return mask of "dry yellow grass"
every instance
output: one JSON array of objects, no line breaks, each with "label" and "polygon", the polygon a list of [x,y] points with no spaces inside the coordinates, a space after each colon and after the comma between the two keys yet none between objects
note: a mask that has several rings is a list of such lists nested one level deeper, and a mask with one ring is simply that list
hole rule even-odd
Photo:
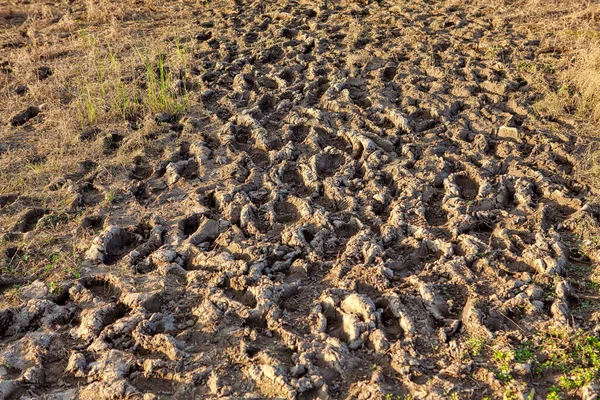
[{"label": "dry yellow grass", "polygon": [[[191,7],[197,5],[181,1],[167,3],[124,1],[89,1],[69,6],[65,4],[49,5],[39,1],[0,6],[0,40],[16,44],[8,47],[0,62],[6,61],[6,71],[0,70],[0,155],[0,197],[18,193],[24,208],[39,203],[53,214],[67,215],[45,234],[11,243],[3,243],[2,236],[16,221],[19,215],[0,215],[0,249],[19,248],[19,254],[2,273],[39,277],[49,282],[56,282],[77,273],[78,257],[86,250],[76,246],[87,233],[80,230],[80,216],[69,211],[74,197],[61,191],[50,191],[47,187],[60,178],[77,174],[82,161],[94,163],[100,173],[115,176],[126,175],[126,168],[142,146],[147,129],[132,130],[129,125],[133,122],[151,118],[159,112],[176,113],[194,103],[174,88],[180,68],[189,67],[192,54],[179,39],[191,37],[192,27],[185,24],[172,24],[173,18],[191,14]],[[84,128],[99,125],[105,133],[113,131],[125,133],[127,140],[119,150],[107,154],[102,141],[81,141],[79,137]],[[10,118],[33,104],[42,111],[35,121],[35,129],[10,127]],[[41,67],[49,67],[53,73],[46,79],[39,79],[37,70]],[[28,87],[23,95],[14,91],[20,84]]]},{"label": "dry yellow grass", "polygon": [[547,96],[540,105],[542,110],[549,112],[553,118],[568,114],[573,115],[584,123],[600,121],[600,98],[598,90],[600,86],[600,4],[590,0],[551,1],[527,0],[528,1],[504,2],[504,5],[516,10],[515,17],[525,28],[543,34],[545,38],[544,51],[548,53],[550,62],[557,75],[548,81]]}]

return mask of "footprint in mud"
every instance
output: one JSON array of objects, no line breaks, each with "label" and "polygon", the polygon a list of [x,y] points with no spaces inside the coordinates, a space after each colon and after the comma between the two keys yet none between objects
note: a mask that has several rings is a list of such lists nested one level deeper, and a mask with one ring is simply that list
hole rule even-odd
[{"label": "footprint in mud", "polygon": [[258,81],[260,86],[270,90],[276,90],[280,87],[279,86],[276,80],[264,76],[260,77],[259,77]]},{"label": "footprint in mud", "polygon": [[258,102],[258,106],[261,111],[265,114],[267,114],[273,111],[275,107],[276,103],[276,101],[274,97],[269,95],[263,95]]},{"label": "footprint in mud", "polygon": [[348,338],[346,332],[344,331],[343,318],[342,314],[333,306],[323,302],[322,306],[323,310],[323,314],[327,321],[327,326],[326,333],[330,336],[337,338],[343,341],[347,341]]},{"label": "footprint in mud", "polygon": [[197,161],[193,158],[189,159],[175,162],[171,162],[166,165],[163,176],[168,184],[173,185],[180,181],[182,177],[186,181],[197,179],[199,171]]},{"label": "footprint in mud", "polygon": [[335,233],[337,237],[347,239],[357,234],[360,230],[360,226],[358,222],[351,216],[345,215],[345,216],[350,218],[344,218],[344,220],[337,220],[332,222],[335,228]]},{"label": "footprint in mud", "polygon": [[393,80],[397,73],[397,67],[395,66],[388,66],[384,68],[383,69],[381,75],[382,76],[382,80],[386,81],[390,81]]},{"label": "footprint in mud", "polygon": [[233,134],[236,142],[240,143],[241,144],[245,144],[249,143],[252,137],[251,130],[247,127],[243,126],[233,125],[232,128]]},{"label": "footprint in mud", "polygon": [[347,154],[352,154],[352,144],[344,138],[328,132],[324,129],[318,127],[314,127],[313,131],[316,137],[316,141],[318,145],[322,150],[329,146],[333,147]]},{"label": "footprint in mud", "polygon": [[115,151],[121,146],[124,136],[115,131],[104,136],[103,141],[104,154],[111,154]]},{"label": "footprint in mud", "polygon": [[129,175],[130,179],[140,180],[144,180],[152,176],[153,172],[153,168],[149,165],[144,163],[140,160],[138,160],[131,169]]},{"label": "footprint in mud", "polygon": [[92,215],[94,216],[87,216],[82,219],[81,223],[81,227],[85,229],[89,229],[94,231],[98,231],[99,230],[103,227],[104,221],[104,216],[96,215]]},{"label": "footprint in mud", "polygon": [[[206,249],[210,249],[215,241],[218,237],[220,232],[219,224],[216,220],[205,217],[202,217],[199,221],[198,227],[195,231],[190,234],[189,239],[190,243],[197,246],[201,246]],[[196,226],[192,219],[191,224],[192,225],[188,225],[187,233]]]},{"label": "footprint in mud", "polygon": [[289,125],[286,130],[286,139],[295,143],[299,143],[303,142],[306,137],[308,136],[310,129],[308,126],[301,124],[295,125]]},{"label": "footprint in mud", "polygon": [[393,312],[390,308],[388,302],[384,300],[376,303],[377,308],[383,309],[380,320],[382,325],[381,327],[385,334],[387,340],[394,341],[403,338],[404,332],[401,327],[399,319],[395,316]]},{"label": "footprint in mud", "polygon": [[117,239],[109,242],[109,244],[106,248],[106,251],[104,263],[106,265],[112,265],[116,263],[133,249],[138,241],[138,238],[126,231],[123,232],[127,232]]},{"label": "footprint in mud", "polygon": [[351,88],[349,88],[350,98],[354,104],[361,108],[365,109],[371,107],[372,103],[372,101],[367,97],[366,93],[359,89]]},{"label": "footprint in mud", "polygon": [[35,117],[41,112],[40,108],[33,106],[28,107],[28,108],[12,117],[10,124],[14,127],[21,126],[25,124],[30,120]]},{"label": "footprint in mud", "polygon": [[135,198],[140,204],[144,204],[145,201],[149,199],[149,195],[147,189],[148,187],[146,183],[141,181],[137,181],[131,185],[129,189]]},{"label": "footprint in mud", "polygon": [[106,265],[111,265],[115,264],[131,251],[141,242],[148,237],[148,230],[141,225],[137,227],[135,232],[114,225],[109,227],[99,236],[94,239],[92,245],[86,254],[86,258],[93,261],[99,261]]},{"label": "footprint in mud", "polygon": [[210,31],[199,32],[194,38],[200,42],[202,42],[207,41],[212,38],[212,32]]},{"label": "footprint in mud", "polygon": [[23,213],[15,225],[12,230],[16,232],[26,233],[34,229],[38,221],[45,215],[50,211],[42,208],[32,208]]},{"label": "footprint in mud", "polygon": [[194,214],[182,220],[178,224],[178,231],[182,234],[184,238],[187,238],[196,232],[200,225],[200,221],[201,217],[199,214]]},{"label": "footprint in mud", "polygon": [[337,201],[326,194],[322,196],[316,197],[312,200],[316,203],[314,204],[321,206],[327,211],[333,213],[346,210],[349,205],[344,199]]},{"label": "footprint in mud", "polygon": [[304,186],[303,179],[301,175],[296,169],[292,167],[293,168],[287,168],[283,173],[281,179],[283,183],[288,184],[294,187],[300,187]]},{"label": "footprint in mud", "polygon": [[78,205],[82,207],[93,206],[102,202],[105,198],[104,194],[99,191],[94,185],[91,181],[85,181],[77,184],[76,191],[79,195],[78,200]]},{"label": "footprint in mud", "polygon": [[102,131],[101,129],[95,126],[91,126],[86,128],[81,132],[79,136],[79,140],[83,142],[86,141],[94,140]]},{"label": "footprint in mud", "polygon": [[237,290],[230,287],[224,291],[225,295],[232,300],[238,302],[251,309],[255,308],[257,304],[256,298],[250,291],[245,289],[243,290]]},{"label": "footprint in mud", "polygon": [[249,147],[247,152],[250,159],[254,165],[260,168],[268,168],[270,165],[270,160],[268,152],[258,148],[254,147]]},{"label": "footprint in mud", "polygon": [[280,178],[282,183],[289,186],[290,188],[294,190],[297,195],[302,196],[305,194],[306,189],[303,178],[298,169],[297,165],[294,163],[286,163],[279,171]]},{"label": "footprint in mud", "polygon": [[338,154],[332,154],[328,153],[326,154],[320,154],[317,156],[316,167],[316,171],[319,177],[324,178],[333,176],[336,172],[344,163],[344,157]]},{"label": "footprint in mud", "polygon": [[217,209],[217,204],[214,191],[204,191],[200,190],[196,193],[199,195],[199,201],[203,206],[207,207],[213,211]]},{"label": "footprint in mud", "polygon": [[436,227],[445,225],[448,219],[447,214],[442,208],[443,193],[436,191],[428,200],[426,204],[425,214],[425,218],[430,226]]},{"label": "footprint in mud", "polygon": [[479,186],[477,182],[471,178],[467,176],[463,175],[458,175],[460,176],[456,176],[455,181],[456,185],[460,188],[461,195],[465,200],[470,201],[476,199],[479,192]]},{"label": "footprint in mud", "polygon": [[257,41],[259,36],[258,33],[254,32],[248,32],[245,36],[244,34],[244,39],[245,43],[249,45],[252,44]]},{"label": "footprint in mud", "polygon": [[476,223],[469,231],[471,235],[476,237],[485,243],[489,243],[490,238],[495,228],[495,223],[492,221],[487,221],[483,220]]},{"label": "footprint in mud", "polygon": [[279,77],[285,81],[289,84],[293,83],[295,81],[296,77],[294,71],[288,68],[286,68],[280,73]]},{"label": "footprint in mud", "polygon": [[275,201],[273,208],[276,222],[286,224],[295,222],[299,220],[301,216],[296,206],[290,202],[285,200]]},{"label": "footprint in mud", "polygon": [[544,200],[542,211],[541,229],[546,230],[552,227],[555,227],[563,222],[576,212],[575,209],[565,205],[561,205],[556,202]]},{"label": "footprint in mud", "polygon": [[18,196],[17,194],[7,194],[9,195],[0,196],[0,208],[2,208],[13,203],[17,200]]},{"label": "footprint in mud", "polygon": [[306,96],[306,105],[309,107],[315,106],[320,100],[325,93],[326,93],[330,86],[329,82],[325,77],[320,77],[317,81],[308,85],[308,92]]},{"label": "footprint in mud", "polygon": [[80,281],[83,286],[84,287],[92,292],[93,295],[99,298],[104,301],[110,302],[114,302],[121,294],[121,290],[112,283],[100,277],[88,277],[84,278]]},{"label": "footprint in mud", "polygon": [[564,173],[568,175],[572,174],[574,167],[572,163],[565,157],[561,155],[555,153],[551,153],[551,155],[559,170],[563,171]]},{"label": "footprint in mud", "polygon": [[188,180],[192,180],[198,178],[198,166],[196,160],[192,159],[189,159],[188,161],[183,167],[179,173],[184,179]]}]

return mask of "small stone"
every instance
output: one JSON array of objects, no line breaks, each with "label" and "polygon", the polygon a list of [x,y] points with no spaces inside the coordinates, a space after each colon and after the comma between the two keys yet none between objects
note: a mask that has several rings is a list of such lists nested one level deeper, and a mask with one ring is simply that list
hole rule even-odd
[{"label": "small stone", "polygon": [[20,292],[21,300],[26,301],[33,299],[41,299],[47,296],[48,292],[48,288],[44,282],[40,280],[37,280],[32,283],[22,288]]},{"label": "small stone", "polygon": [[502,127],[498,128],[497,137],[505,139],[512,139],[518,142],[520,141],[520,138],[519,133],[517,129],[512,127],[500,126]]},{"label": "small stone", "polygon": [[23,374],[23,380],[28,383],[32,384],[36,386],[42,386],[45,382],[45,375],[44,370],[40,367],[33,367],[26,370]]},{"label": "small stone", "polygon": [[200,224],[198,228],[194,234],[190,238],[190,243],[196,245],[206,242],[212,242],[216,239],[219,234],[219,223],[212,219],[204,219]]},{"label": "small stone", "polygon": [[530,363],[516,363],[513,368],[515,373],[516,373],[523,376],[528,375],[531,373],[532,368]]},{"label": "small stone", "polygon": [[542,301],[536,300],[532,300],[531,303],[538,311],[543,311],[544,307],[544,303]]},{"label": "small stone", "polygon": [[585,400],[594,400],[599,398],[600,396],[600,389],[598,385],[596,384],[590,383],[582,389],[582,399]]}]

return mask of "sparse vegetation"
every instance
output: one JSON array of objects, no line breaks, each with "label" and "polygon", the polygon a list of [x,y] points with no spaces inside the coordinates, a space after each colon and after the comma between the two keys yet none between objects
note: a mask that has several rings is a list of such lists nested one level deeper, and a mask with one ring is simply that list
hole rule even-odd
[{"label": "sparse vegetation", "polygon": [[470,354],[475,357],[479,356],[483,353],[486,343],[486,342],[485,338],[479,337],[470,337],[466,343],[467,349],[468,349]]},{"label": "sparse vegetation", "polygon": [[[189,105],[184,84],[180,89],[175,88],[172,76],[177,67],[186,66],[189,61],[189,55],[179,43],[172,43],[163,50],[151,49],[141,44],[132,44],[133,49],[126,53],[118,54],[107,44],[102,44],[87,34],[82,34],[89,48],[90,59],[86,69],[77,71],[76,81],[78,94],[78,114],[82,128],[102,122],[131,121],[142,118],[147,113],[153,114],[161,112],[177,115]],[[90,70],[95,70],[96,74],[89,74]],[[166,65],[172,61],[172,67]]]}]

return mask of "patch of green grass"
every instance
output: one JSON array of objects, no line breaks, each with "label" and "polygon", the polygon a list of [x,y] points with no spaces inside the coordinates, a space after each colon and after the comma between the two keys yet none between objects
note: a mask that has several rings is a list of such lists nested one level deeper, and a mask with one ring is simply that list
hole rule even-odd
[{"label": "patch of green grass", "polygon": [[514,360],[519,363],[524,363],[529,361],[533,358],[534,350],[532,347],[532,341],[526,341],[515,349],[513,353],[514,353]]},{"label": "patch of green grass", "polygon": [[503,351],[495,351],[493,356],[494,360],[498,361],[499,362],[505,362],[510,360],[511,359],[511,355],[509,352]]},{"label": "patch of green grass", "polygon": [[485,347],[486,342],[485,338],[479,337],[472,337],[467,340],[466,345],[467,348],[472,356],[480,356],[482,353]]},{"label": "patch of green grass", "polygon": [[580,388],[586,385],[591,382],[594,378],[596,374],[590,369],[579,368],[575,368],[566,375],[559,378],[559,386],[563,389],[567,391]]},{"label": "patch of green grass", "polygon": [[566,37],[570,39],[576,38],[581,40],[581,38],[593,41],[597,41],[600,37],[600,33],[594,30],[590,29],[580,30],[569,29],[565,29],[560,32],[559,31],[557,35]]},{"label": "patch of green grass", "polygon": [[535,69],[535,64],[529,61],[520,61],[519,63],[518,61],[517,67],[520,71],[525,72],[531,72],[531,73],[535,72],[536,68]]},{"label": "patch of green grass", "polygon": [[47,284],[50,293],[56,293],[59,291],[60,287],[59,283],[57,281],[53,280]]},{"label": "patch of green grass", "polygon": [[600,285],[599,283],[592,280],[586,280],[585,283],[586,289],[591,292],[597,293],[600,292]]},{"label": "patch of green grass", "polygon": [[186,108],[187,99],[185,96],[181,97],[177,96],[171,89],[171,80],[170,75],[165,63],[165,55],[159,54],[154,62],[150,61],[148,56],[144,57],[144,62],[146,77],[147,95],[145,101],[147,107],[152,113],[163,112],[173,114],[179,114],[182,110]]},{"label": "patch of green grass", "polygon": [[107,205],[113,204],[116,200],[116,194],[114,190],[109,190],[105,195],[105,201]]},{"label": "patch of green grass", "polygon": [[4,292],[3,297],[11,303],[15,303],[19,301],[20,301],[20,294],[22,285],[16,284],[17,285],[13,285],[13,287],[9,289]]},{"label": "patch of green grass", "polygon": [[511,381],[513,378],[510,367],[507,365],[501,365],[499,369],[496,374],[496,378],[502,381]]},{"label": "patch of green grass", "polygon": [[559,373],[558,384],[552,392],[553,396],[563,390],[567,392],[580,388],[600,377],[600,339],[581,330],[573,334],[565,331],[556,331],[546,334],[541,340],[540,351],[547,359],[535,368],[534,372],[539,375],[550,372]]},{"label": "patch of green grass", "polygon": [[559,394],[560,393],[560,389],[558,387],[554,386],[553,386],[549,388],[546,398],[548,400],[560,400],[561,398]]},{"label": "patch of green grass", "polygon": [[578,308],[579,311],[590,311],[598,308],[598,302],[594,300],[583,300],[580,304]]},{"label": "patch of green grass", "polygon": [[54,253],[50,255],[49,259],[49,263],[44,266],[43,270],[46,274],[50,274],[55,268],[57,266],[57,262],[59,259],[59,255],[56,253]]},{"label": "patch of green grass", "polygon": [[81,89],[80,95],[78,99],[78,115],[82,126],[83,125],[87,124],[91,125],[95,124],[98,118],[98,107],[91,93],[89,85],[86,85],[86,87]]},{"label": "patch of green grass", "polygon": [[548,74],[554,74],[556,73],[556,69],[550,64],[538,64],[536,67],[536,71],[539,71]]},{"label": "patch of green grass", "polygon": [[88,47],[89,57],[87,67],[77,69],[72,89],[76,98],[77,113],[82,127],[104,122],[139,119],[146,113],[168,113],[176,116],[189,106],[187,93],[178,92],[174,87],[173,80],[180,67],[188,65],[192,55],[189,48],[178,40],[174,40],[167,46],[159,50],[157,55],[153,50],[154,46],[136,45],[132,46],[130,51],[115,52],[109,43],[103,45],[86,33],[82,35]]}]

